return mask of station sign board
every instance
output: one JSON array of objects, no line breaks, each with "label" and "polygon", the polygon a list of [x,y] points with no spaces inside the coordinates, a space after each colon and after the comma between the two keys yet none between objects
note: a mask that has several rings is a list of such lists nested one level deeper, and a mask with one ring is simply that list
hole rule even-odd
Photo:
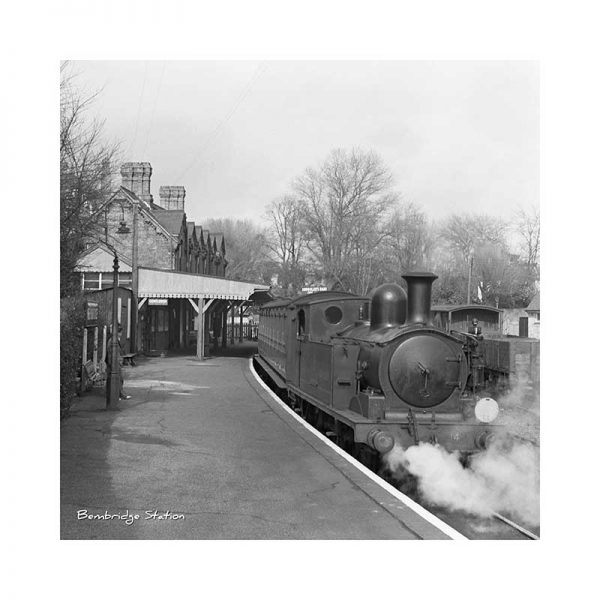
[{"label": "station sign board", "polygon": [[168,306],[168,299],[164,298],[150,298],[147,303],[151,306]]},{"label": "station sign board", "polygon": [[312,287],[304,287],[302,288],[302,292],[309,294],[323,291],[327,291],[329,289],[325,286],[314,286]]},{"label": "station sign board", "polygon": [[99,308],[98,302],[86,301],[86,325],[96,324],[98,320]]}]

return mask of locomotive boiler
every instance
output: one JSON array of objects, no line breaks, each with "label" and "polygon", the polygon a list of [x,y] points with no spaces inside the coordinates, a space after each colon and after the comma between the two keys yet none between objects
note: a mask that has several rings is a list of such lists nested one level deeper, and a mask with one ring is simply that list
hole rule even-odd
[{"label": "locomotive boiler", "polygon": [[421,442],[439,444],[449,450],[468,454],[488,447],[499,428],[495,422],[499,412],[498,404],[490,397],[480,397],[478,387],[477,340],[472,336],[449,333],[435,326],[431,319],[431,289],[437,276],[431,273],[410,273],[403,276],[407,286],[406,292],[397,284],[385,284],[377,288],[370,298],[339,292],[323,292],[302,296],[293,300],[280,300],[263,305],[260,313],[258,355],[254,362],[272,381],[293,408],[310,422],[364,462],[377,462],[379,455],[388,452],[397,444],[404,447]]}]

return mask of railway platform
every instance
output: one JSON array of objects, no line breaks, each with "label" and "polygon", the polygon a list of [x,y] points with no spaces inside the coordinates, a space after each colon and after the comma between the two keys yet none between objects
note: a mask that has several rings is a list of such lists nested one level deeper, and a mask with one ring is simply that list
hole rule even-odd
[{"label": "railway platform", "polygon": [[312,432],[263,388],[253,375],[249,358],[257,347],[251,343],[228,349],[226,354],[199,361],[193,355],[140,359],[134,367],[124,368],[125,391],[132,398],[120,401],[120,411],[106,412],[103,389],[96,389],[78,401],[61,427],[61,539],[448,539],[453,533],[405,503]]}]

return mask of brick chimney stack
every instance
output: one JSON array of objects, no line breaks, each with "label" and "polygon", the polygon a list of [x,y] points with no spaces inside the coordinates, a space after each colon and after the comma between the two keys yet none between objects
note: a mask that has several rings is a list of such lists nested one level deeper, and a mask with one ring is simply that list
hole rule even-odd
[{"label": "brick chimney stack", "polygon": [[125,163],[121,166],[122,186],[134,193],[137,197],[146,202],[153,203],[153,198],[150,191],[150,184],[152,172],[152,168],[149,162],[130,162]]},{"label": "brick chimney stack", "polygon": [[167,210],[184,210],[185,198],[186,193],[184,186],[161,186],[159,190],[160,200],[160,205]]}]

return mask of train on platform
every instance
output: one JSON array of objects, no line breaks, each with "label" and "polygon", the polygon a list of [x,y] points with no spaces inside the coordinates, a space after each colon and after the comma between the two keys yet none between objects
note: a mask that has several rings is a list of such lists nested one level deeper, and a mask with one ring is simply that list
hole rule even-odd
[{"label": "train on platform", "polygon": [[498,418],[500,411],[499,403],[487,394],[478,336],[465,332],[447,331],[433,322],[431,312],[432,285],[437,276],[428,272],[404,274],[407,290],[396,284],[382,284],[368,297],[333,291],[318,292],[291,299],[275,300],[261,306],[258,337],[258,353],[254,359],[255,366],[294,410],[343,448],[372,468],[377,468],[381,457],[396,445],[404,447],[423,442],[439,444],[449,451],[458,451],[465,457],[489,447],[493,439],[505,432]]}]

